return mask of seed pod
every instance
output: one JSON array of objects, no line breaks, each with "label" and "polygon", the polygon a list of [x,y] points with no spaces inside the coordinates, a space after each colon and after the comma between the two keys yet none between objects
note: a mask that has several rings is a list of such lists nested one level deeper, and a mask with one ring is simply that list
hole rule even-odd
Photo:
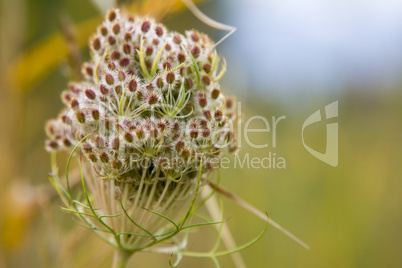
[{"label": "seed pod", "polygon": [[108,42],[110,45],[114,45],[116,42],[116,38],[112,36],[109,36],[108,41]]},{"label": "seed pod", "polygon": [[95,109],[93,110],[92,110],[91,114],[93,119],[97,121],[98,121],[100,117],[100,113],[99,110]]},{"label": "seed pod", "polygon": [[129,44],[125,43],[123,46],[123,52],[127,55],[129,55],[131,52],[131,46]]},{"label": "seed pod", "polygon": [[96,97],[96,93],[91,89],[86,89],[85,92],[86,97],[91,100],[94,100]]},{"label": "seed pod", "polygon": [[116,12],[114,12],[116,11],[112,9],[112,11],[111,9],[107,15],[107,19],[111,22],[115,20],[117,16]]},{"label": "seed pod", "polygon": [[168,72],[166,75],[166,82],[169,84],[173,84],[175,81],[175,74],[172,72]]},{"label": "seed pod", "polygon": [[216,110],[214,114],[214,117],[217,122],[220,122],[222,119],[223,114],[221,110]]},{"label": "seed pod", "polygon": [[120,141],[118,137],[117,137],[113,139],[111,143],[111,148],[116,151],[119,150],[120,145]]},{"label": "seed pod", "polygon": [[124,59],[120,60],[119,65],[124,68],[125,67],[129,66],[130,62],[130,59],[128,58],[122,58]]},{"label": "seed pod", "polygon": [[100,33],[104,36],[107,36],[108,32],[107,28],[104,26],[103,25],[100,29]]},{"label": "seed pod", "polygon": [[175,146],[175,150],[178,152],[179,152],[184,148],[185,144],[183,141],[178,141]]},{"label": "seed pod", "polygon": [[161,26],[157,26],[155,29],[155,32],[157,36],[161,37],[163,35],[164,31],[162,27]]},{"label": "seed pod", "polygon": [[107,73],[105,76],[105,80],[108,85],[110,86],[114,84],[114,79],[112,74]]},{"label": "seed pod", "polygon": [[193,130],[190,130],[189,134],[192,139],[196,139],[198,136],[198,131],[195,129],[191,129]]},{"label": "seed pod", "polygon": [[210,136],[211,132],[209,128],[205,128],[202,133],[202,135],[204,138],[208,138]]},{"label": "seed pod", "polygon": [[211,93],[211,95],[212,99],[216,99],[218,98],[220,94],[220,90],[218,88],[214,88]]},{"label": "seed pod", "polygon": [[134,92],[137,90],[137,81],[135,79],[131,79],[128,84],[128,90],[133,93]]},{"label": "seed pod", "polygon": [[120,26],[117,22],[116,24],[114,24],[112,29],[114,34],[117,35],[120,33]]},{"label": "seed pod", "polygon": [[211,84],[211,81],[208,75],[203,75],[201,79],[201,80],[203,83],[203,84],[207,86]]},{"label": "seed pod", "polygon": [[121,161],[119,159],[115,159],[112,164],[112,167],[116,170],[117,170],[121,169],[123,165]]},{"label": "seed pod", "polygon": [[199,47],[198,46],[194,46],[191,50],[191,54],[192,54],[194,58],[198,58],[200,54],[200,52],[201,52]]},{"label": "seed pod", "polygon": [[94,38],[96,39],[92,40],[92,45],[93,49],[97,51],[100,50],[101,46],[101,43],[99,38]]},{"label": "seed pod", "polygon": [[110,57],[111,57],[111,59],[115,60],[119,60],[121,56],[121,53],[118,51],[113,51]]},{"label": "seed pod", "polygon": [[84,124],[86,122],[86,118],[85,114],[81,111],[77,111],[76,114],[77,121],[82,124]]},{"label": "seed pod", "polygon": [[132,143],[134,140],[134,138],[132,134],[128,132],[127,131],[124,135],[124,138],[127,142]]},{"label": "seed pod", "polygon": [[109,162],[109,157],[107,153],[106,152],[102,152],[99,157],[99,158],[101,162],[106,164],[107,163]]},{"label": "seed pod", "polygon": [[143,33],[144,33],[148,32],[151,26],[150,22],[148,21],[144,21],[141,26],[141,29]]},{"label": "seed pod", "polygon": [[119,81],[123,82],[124,81],[126,76],[124,72],[120,70],[118,72],[118,77]]}]

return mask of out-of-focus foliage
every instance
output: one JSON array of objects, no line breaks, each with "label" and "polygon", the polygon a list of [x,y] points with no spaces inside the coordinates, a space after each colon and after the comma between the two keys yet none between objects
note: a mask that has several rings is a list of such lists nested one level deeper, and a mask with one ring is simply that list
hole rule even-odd
[{"label": "out-of-focus foliage", "polygon": [[[11,64],[10,73],[11,71],[10,77],[15,86],[23,91],[31,88],[35,84],[45,77],[60,64],[61,61],[67,57],[69,52],[67,44],[61,33],[55,33],[32,48],[29,49]],[[102,18],[94,18],[77,25],[77,42],[82,48],[87,44],[89,36],[93,33],[97,26],[101,22]]]},{"label": "out-of-focus foliage", "polygon": [[[252,247],[241,253],[249,267],[401,267],[402,226],[402,171],[400,167],[402,142],[401,135],[402,96],[399,84],[394,91],[384,91],[382,87],[369,94],[364,89],[345,84],[345,89],[330,97],[303,90],[303,104],[280,102],[269,97],[251,96],[246,100],[241,98],[245,120],[255,114],[268,117],[286,115],[286,119],[278,124],[277,148],[253,149],[244,142],[239,156],[249,153],[250,157],[265,157],[271,152],[286,159],[286,169],[257,169],[249,168],[225,169],[221,171],[221,183],[284,226],[310,245],[311,249],[307,251],[274,229],[269,227],[267,234]],[[3,0],[0,17],[15,20],[0,24],[3,36],[7,28],[8,39],[0,38],[2,54],[1,62],[0,99],[1,113],[0,152],[0,267],[111,267],[111,248],[85,229],[74,223],[69,215],[60,210],[61,202],[47,181],[47,173],[50,169],[49,156],[44,150],[44,123],[61,108],[59,95],[66,85],[68,48],[60,33],[45,33],[50,37],[34,45],[23,38],[27,25],[20,25],[16,22],[29,15],[39,21],[43,19],[29,13],[21,13],[9,3],[17,5],[26,1]],[[334,100],[339,100],[339,167],[333,168],[317,160],[304,149],[301,140],[301,125],[310,114]],[[241,244],[256,236],[263,223],[257,218],[228,200],[224,200],[225,218],[231,217],[228,224],[237,242]],[[134,256],[130,263],[135,267],[167,267],[168,255],[142,253]],[[81,22],[73,21],[77,40],[83,49],[99,18],[89,16]],[[325,148],[325,123],[316,126],[306,133],[308,143],[315,148]],[[187,258],[178,267],[214,267],[209,261]],[[214,232],[205,232],[201,229],[193,238],[209,246],[215,239]],[[272,133],[259,133],[252,139],[255,144],[270,143]],[[150,10],[159,9],[162,18],[165,9],[161,0],[143,5]],[[169,16],[169,21],[178,20],[183,24],[192,23],[190,14]],[[229,94],[233,90],[247,92],[248,88],[235,89],[236,81],[230,81],[231,88],[223,83],[223,90]],[[222,267],[234,267],[228,256],[222,259]],[[214,9],[214,1],[204,7],[207,12]],[[60,171],[65,170],[65,158],[60,160]],[[228,72],[231,72],[231,59],[228,59]],[[199,243],[194,243],[189,246],[197,249]],[[15,80],[3,76],[10,73]],[[7,51],[9,57],[2,52]]]},{"label": "out-of-focus foliage", "polygon": [[[27,90],[49,74],[64,59],[69,55],[68,45],[63,37],[62,33],[54,33],[23,53],[23,54],[15,59],[10,65],[8,69],[9,73],[9,77],[16,87],[22,90]],[[153,1],[135,1],[127,6],[126,9],[135,14],[146,15],[157,19],[161,19],[169,13],[180,11],[184,8],[184,4],[179,0],[155,0]],[[84,47],[88,44],[88,39],[103,19],[103,14],[94,18],[89,18],[88,20],[81,22],[74,26],[76,34],[76,41],[80,48]]]}]

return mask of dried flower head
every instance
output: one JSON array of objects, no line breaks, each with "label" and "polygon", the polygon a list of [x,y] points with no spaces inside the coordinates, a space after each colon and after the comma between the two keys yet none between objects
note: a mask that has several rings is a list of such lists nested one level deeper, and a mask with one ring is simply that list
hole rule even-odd
[{"label": "dried flower head", "polygon": [[[90,41],[92,60],[83,66],[84,81],[70,83],[68,89],[63,92],[62,97],[65,107],[57,119],[49,121],[46,128],[48,139],[45,146],[49,151],[70,150],[80,152],[85,156],[84,171],[91,167],[92,173],[91,179],[86,175],[82,182],[88,184],[94,199],[84,205],[75,202],[72,206],[82,219],[103,238],[113,245],[125,251],[139,250],[157,243],[162,238],[170,237],[174,232],[163,233],[167,218],[175,218],[178,209],[184,204],[189,203],[199,184],[199,174],[206,175],[214,168],[222,155],[236,147],[233,125],[237,119],[233,100],[225,97],[218,82],[225,70],[225,61],[221,61],[214,48],[214,44],[206,35],[193,30],[182,34],[168,31],[165,26],[149,18],[134,18],[113,8],[106,16],[105,20]],[[94,211],[93,207],[97,207],[100,211]]]}]

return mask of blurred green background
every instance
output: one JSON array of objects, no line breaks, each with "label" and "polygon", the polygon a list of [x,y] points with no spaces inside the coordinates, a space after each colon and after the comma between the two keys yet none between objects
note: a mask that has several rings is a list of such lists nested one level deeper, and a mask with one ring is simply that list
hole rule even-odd
[{"label": "blurred green background", "polygon": [[[249,29],[239,28],[239,32],[217,49],[228,61],[228,71],[222,85],[227,95],[236,94],[242,105],[243,122],[256,114],[268,118],[286,116],[278,125],[276,149],[271,146],[272,133],[261,133],[250,135],[254,144],[270,143],[266,149],[253,149],[244,142],[239,153],[240,157],[248,153],[251,157],[266,157],[270,152],[286,159],[286,169],[229,168],[221,170],[221,184],[234,192],[262,211],[267,211],[272,218],[307,243],[312,249],[306,250],[271,226],[265,236],[253,246],[243,251],[242,256],[249,267],[402,267],[402,154],[402,83],[392,79],[371,84],[372,77],[362,75],[356,80],[344,80],[336,89],[320,88],[314,81],[279,90],[270,81],[247,76],[248,66],[243,61],[259,39],[253,40],[247,39],[250,45],[249,50],[235,45]],[[80,52],[84,60],[88,58],[86,40],[102,17],[101,8],[89,0],[54,1],[50,0],[2,0],[0,10],[0,105],[1,109],[0,154],[0,267],[110,267],[112,249],[90,232],[76,225],[69,215],[60,210],[61,201],[56,197],[47,179],[51,159],[44,149],[44,125],[47,120],[56,116],[62,105],[59,95],[74,74],[71,67],[78,61],[68,57],[68,51],[73,51],[60,34],[60,24],[72,29],[81,48]],[[302,144],[301,131],[304,120],[315,111],[336,100],[339,102],[339,165],[334,168],[316,159],[306,151]],[[188,11],[174,3],[169,9],[165,1],[136,1],[146,3],[135,7],[138,13],[156,15],[171,29],[182,32],[193,27],[209,34],[216,40],[223,36],[222,32],[210,28],[200,22]],[[257,236],[265,223],[229,200],[224,200],[224,217],[231,217],[228,223],[239,245]],[[237,26],[230,18],[233,1],[204,1],[199,5],[206,14]],[[168,256],[141,252],[131,259],[129,267],[168,267]],[[325,121],[306,129],[306,142],[313,148],[325,152]],[[213,231],[204,233],[202,228],[189,245],[210,245],[216,237]],[[214,267],[210,260],[187,258],[178,267]],[[222,267],[234,267],[229,256],[221,259]],[[262,69],[268,63],[251,58],[253,66]],[[261,35],[272,25],[255,25]],[[255,121],[254,128],[263,128],[261,121]],[[259,9],[258,5],[250,5],[249,10]],[[353,77],[355,73],[343,73],[348,77]],[[312,90],[310,84],[319,87]],[[293,80],[291,75],[284,80]]]}]

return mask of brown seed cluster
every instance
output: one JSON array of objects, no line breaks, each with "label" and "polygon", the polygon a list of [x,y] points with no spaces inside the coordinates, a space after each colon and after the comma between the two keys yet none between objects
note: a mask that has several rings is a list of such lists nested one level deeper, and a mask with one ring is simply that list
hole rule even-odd
[{"label": "brown seed cluster", "polygon": [[203,172],[214,168],[225,151],[233,152],[236,148],[236,139],[233,131],[237,118],[233,99],[224,96],[218,82],[225,70],[225,63],[216,53],[213,42],[205,35],[193,30],[182,34],[168,31],[163,25],[148,18],[134,18],[113,8],[107,15],[105,20],[90,41],[92,60],[83,65],[84,80],[70,83],[68,89],[61,94],[65,107],[57,119],[49,121],[46,128],[48,137],[46,144],[48,151],[70,149],[80,142],[79,149],[92,164],[98,174],[127,182],[137,181],[143,169],[147,168],[150,173],[158,174],[158,178],[173,180],[185,178],[192,180],[200,167],[201,159]]}]

